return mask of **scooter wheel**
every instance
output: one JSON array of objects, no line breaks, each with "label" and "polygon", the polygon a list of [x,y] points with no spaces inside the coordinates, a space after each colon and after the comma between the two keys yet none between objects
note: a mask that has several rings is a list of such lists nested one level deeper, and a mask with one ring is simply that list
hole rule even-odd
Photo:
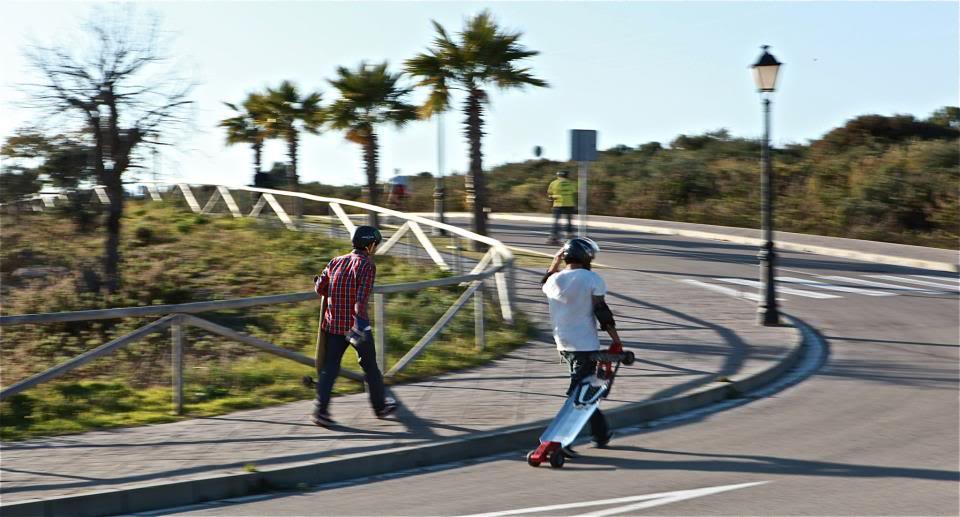
[{"label": "scooter wheel", "polygon": [[633,364],[635,361],[635,356],[634,352],[630,351],[625,351],[627,352],[624,352],[623,364],[628,366]]},{"label": "scooter wheel", "polygon": [[552,468],[562,468],[565,462],[565,457],[561,451],[558,450],[551,454],[550,459],[550,464]]},{"label": "scooter wheel", "polygon": [[534,459],[534,457],[535,451],[531,451],[526,456],[528,464],[533,467],[538,467],[541,463],[541,462]]}]

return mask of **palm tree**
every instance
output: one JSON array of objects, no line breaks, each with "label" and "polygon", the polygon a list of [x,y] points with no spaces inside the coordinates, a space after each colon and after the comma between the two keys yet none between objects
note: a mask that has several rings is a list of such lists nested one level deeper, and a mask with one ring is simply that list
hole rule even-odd
[{"label": "palm tree", "polygon": [[[298,170],[297,157],[301,132],[317,134],[325,119],[325,111],[320,104],[322,95],[318,92],[312,92],[302,97],[298,88],[290,81],[285,80],[276,88],[267,88],[266,92],[255,97],[255,101],[250,107],[257,123],[265,129],[267,138],[283,139],[286,143],[289,161],[288,176],[290,189],[294,192],[298,191]],[[298,198],[294,204],[296,217],[301,217],[300,201]]]},{"label": "palm tree", "polygon": [[247,98],[239,107],[235,104],[224,102],[224,104],[235,112],[235,116],[224,119],[218,125],[226,130],[226,141],[227,145],[246,144],[250,145],[254,153],[254,182],[261,173],[261,160],[264,141],[266,137],[266,130],[257,123],[254,111],[259,99],[256,94],[249,94]]},{"label": "palm tree", "polygon": [[425,118],[447,110],[450,105],[450,90],[461,90],[467,92],[463,108],[465,132],[469,145],[470,174],[466,177],[467,202],[473,209],[473,232],[486,236],[485,197],[481,147],[484,105],[489,103],[488,88],[493,85],[501,89],[521,88],[527,85],[546,87],[546,82],[533,76],[529,68],[519,67],[517,62],[540,53],[528,50],[518,43],[521,32],[508,32],[498,27],[489,11],[483,11],[467,21],[464,29],[459,35],[459,41],[454,41],[439,23],[432,21],[437,34],[430,49],[406,61],[406,72],[420,79],[417,85],[429,87],[432,91],[421,109],[421,116]]},{"label": "palm tree", "polygon": [[[355,71],[338,66],[338,78],[328,81],[340,92],[340,98],[329,107],[328,112],[331,128],[346,131],[346,140],[362,145],[368,192],[367,202],[376,206],[379,196],[378,171],[378,142],[376,126],[392,122],[398,128],[417,118],[417,107],[404,101],[412,89],[398,85],[401,74],[392,74],[387,71],[387,62],[370,66],[362,61]],[[369,224],[377,226],[377,212],[369,212]]]}]

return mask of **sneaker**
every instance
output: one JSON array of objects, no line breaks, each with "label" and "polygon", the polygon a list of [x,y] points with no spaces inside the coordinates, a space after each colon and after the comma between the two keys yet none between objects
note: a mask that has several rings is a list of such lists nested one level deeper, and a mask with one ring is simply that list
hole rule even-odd
[{"label": "sneaker", "polygon": [[559,451],[567,458],[574,458],[579,457],[579,453],[576,452],[570,445],[563,447]]},{"label": "sneaker", "polygon": [[310,388],[314,388],[316,387],[316,383],[312,377],[310,376],[303,376],[301,380],[301,384],[302,383],[304,387]]},{"label": "sneaker", "polygon": [[607,433],[606,437],[599,439],[594,438],[595,447],[603,449],[607,447],[614,434],[613,430]]},{"label": "sneaker", "polygon": [[384,407],[377,411],[375,411],[377,418],[383,419],[396,411],[399,407],[399,403],[394,399],[390,397],[386,397]]},{"label": "sneaker", "polygon": [[321,427],[328,428],[336,424],[327,411],[314,411],[311,420],[314,424]]}]

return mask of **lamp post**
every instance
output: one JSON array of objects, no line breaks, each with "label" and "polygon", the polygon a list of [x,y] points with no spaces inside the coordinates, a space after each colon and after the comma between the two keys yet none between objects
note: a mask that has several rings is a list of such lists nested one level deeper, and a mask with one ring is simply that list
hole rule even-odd
[{"label": "lamp post", "polygon": [[[444,181],[444,136],[443,113],[437,113],[437,172],[434,195],[433,193],[435,217],[438,222],[445,223],[444,212],[444,198],[445,194]],[[438,236],[442,236],[446,234],[445,230],[438,227],[434,227],[434,235]]]},{"label": "lamp post", "polygon": [[761,92],[764,117],[764,133],[761,151],[762,172],[761,179],[762,229],[764,243],[758,255],[761,269],[761,290],[758,308],[758,322],[766,326],[774,326],[779,324],[779,313],[776,300],[775,281],[775,252],[773,240],[773,190],[771,154],[769,146],[770,132],[770,96],[775,90],[775,84],[781,63],[767,51],[768,46],[764,44],[762,54],[752,68],[758,91]]}]

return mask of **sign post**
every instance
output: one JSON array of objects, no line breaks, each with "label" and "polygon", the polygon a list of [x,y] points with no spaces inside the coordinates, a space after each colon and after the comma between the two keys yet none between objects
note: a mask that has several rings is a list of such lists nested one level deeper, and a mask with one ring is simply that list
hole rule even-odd
[{"label": "sign post", "polygon": [[578,237],[587,237],[587,217],[588,209],[587,202],[588,192],[587,188],[588,172],[588,162],[597,160],[596,142],[597,138],[597,130],[581,130],[573,129],[571,133],[571,161],[578,161]]}]

